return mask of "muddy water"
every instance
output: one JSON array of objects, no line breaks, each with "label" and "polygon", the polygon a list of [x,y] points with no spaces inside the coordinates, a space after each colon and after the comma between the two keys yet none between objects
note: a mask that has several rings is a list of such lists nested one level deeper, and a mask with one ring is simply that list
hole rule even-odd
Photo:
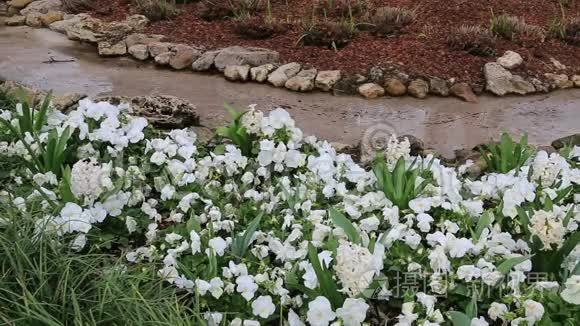
[{"label": "muddy water", "polygon": [[[70,41],[60,34],[44,29],[32,29],[25,27],[0,27],[0,78],[19,81],[44,89],[52,89],[57,93],[72,92],[83,92],[89,95],[105,94],[133,96],[147,94],[168,94],[187,99],[196,105],[205,125],[214,127],[223,123],[227,117],[223,108],[224,101],[240,108],[253,103],[265,110],[284,105],[304,131],[329,140],[353,144],[365,137],[375,137],[384,131],[415,135],[446,156],[451,156],[454,149],[469,147],[487,141],[505,131],[516,134],[527,133],[531,143],[544,145],[559,137],[580,132],[580,89],[528,97],[508,97],[504,98],[482,97],[478,104],[469,104],[450,98],[432,98],[422,101],[409,98],[386,98],[370,101],[355,97],[338,97],[322,93],[298,94],[264,85],[231,83],[216,75],[207,75],[189,72],[175,72],[125,58],[99,58],[92,46]],[[43,63],[51,58],[58,60],[74,60],[73,62]]]}]

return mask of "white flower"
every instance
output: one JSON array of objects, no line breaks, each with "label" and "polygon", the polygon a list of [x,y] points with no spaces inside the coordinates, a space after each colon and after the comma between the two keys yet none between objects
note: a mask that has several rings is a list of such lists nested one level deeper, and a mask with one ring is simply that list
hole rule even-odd
[{"label": "white flower", "polygon": [[262,318],[267,318],[274,313],[276,308],[272,301],[272,298],[269,296],[259,296],[251,305],[253,314]]},{"label": "white flower", "polygon": [[219,299],[223,293],[224,282],[218,277],[215,277],[210,280],[210,286],[209,290],[210,292],[214,298]]},{"label": "white flower", "polygon": [[223,256],[226,248],[227,247],[227,243],[224,239],[220,237],[216,237],[209,240],[208,244],[210,248],[214,249],[216,254],[219,256]]},{"label": "white flower", "polygon": [[258,288],[258,286],[254,281],[254,280],[251,276],[247,275],[242,275],[237,278],[236,281],[237,286],[236,290],[248,301],[250,301],[253,297],[255,292]]},{"label": "white flower", "polygon": [[168,184],[164,186],[161,191],[161,200],[168,200],[172,199],[175,193],[176,189],[172,185]]},{"label": "white flower", "polygon": [[366,318],[366,314],[369,307],[362,299],[357,299],[347,298],[344,302],[342,307],[337,309],[336,314],[344,322],[344,326],[358,326],[362,324]]},{"label": "white flower", "polygon": [[542,304],[533,300],[526,300],[525,302],[524,300],[525,315],[526,319],[531,320],[532,324],[536,322],[541,320],[544,314],[544,308]]},{"label": "white flower", "polygon": [[343,291],[353,297],[357,295],[367,288],[371,283],[375,274],[379,272],[376,268],[376,257],[372,255],[368,249],[358,245],[348,242],[342,242],[337,249],[336,258],[336,263],[334,268],[339,279],[343,287]]},{"label": "white flower", "polygon": [[82,233],[77,235],[71,244],[71,249],[75,251],[79,251],[83,249],[85,247],[87,239],[85,234]]},{"label": "white flower", "polygon": [[190,233],[191,246],[192,254],[194,255],[197,253],[201,252],[201,240],[198,234],[193,230]]},{"label": "white flower", "polygon": [[289,326],[305,326],[305,325],[301,320],[299,316],[293,311],[295,310],[290,309],[288,313],[288,322]]},{"label": "white flower", "polygon": [[473,318],[471,321],[470,326],[487,326],[489,325],[483,316],[478,318]]},{"label": "white flower", "polygon": [[336,318],[336,315],[332,309],[331,305],[329,300],[323,296],[317,296],[313,301],[309,302],[308,306],[307,319],[311,326],[328,326],[330,322]]},{"label": "white flower", "polygon": [[566,230],[563,225],[561,220],[551,212],[547,212],[543,210],[535,211],[530,221],[530,232],[539,238],[544,246],[544,250],[551,250],[553,245],[559,248],[563,243]]},{"label": "white flower", "polygon": [[197,292],[202,296],[204,296],[210,288],[211,287],[210,283],[206,281],[201,279],[197,279],[195,282],[196,288],[197,288]]},{"label": "white flower", "polygon": [[173,232],[168,234],[165,237],[165,241],[171,245],[172,245],[176,242],[181,240],[183,237],[180,235],[176,233]]},{"label": "white flower", "polygon": [[126,216],[125,222],[127,230],[128,230],[129,234],[130,234],[136,231],[137,227],[137,223],[135,219],[134,218],[130,216]]},{"label": "white flower", "polygon": [[572,275],[565,283],[565,289],[561,292],[561,296],[566,302],[577,305],[580,305],[580,275]]},{"label": "white flower", "polygon": [[463,265],[459,267],[457,271],[457,275],[459,279],[463,279],[468,282],[470,282],[475,279],[478,279],[481,275],[481,270],[473,265]]},{"label": "white flower", "polygon": [[86,196],[92,199],[97,198],[103,191],[103,178],[107,177],[101,167],[93,157],[89,160],[80,160],[75,163],[71,171],[71,190],[75,197],[79,198],[82,196]]},{"label": "white flower", "polygon": [[508,308],[505,304],[501,303],[493,302],[488,310],[488,314],[490,318],[494,321],[498,319],[498,318],[503,319],[505,314],[509,312]]}]

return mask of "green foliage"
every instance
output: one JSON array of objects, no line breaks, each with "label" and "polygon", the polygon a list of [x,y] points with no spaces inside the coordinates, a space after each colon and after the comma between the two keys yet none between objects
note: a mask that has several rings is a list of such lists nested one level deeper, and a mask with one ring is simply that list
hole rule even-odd
[{"label": "green foliage", "polygon": [[495,172],[506,173],[512,170],[521,168],[529,158],[533,155],[534,151],[527,143],[527,136],[522,136],[519,143],[515,143],[509,134],[505,133],[501,137],[501,142],[498,144],[494,144],[486,145],[479,149],[488,166],[488,169]]},{"label": "green foliage", "polygon": [[397,7],[384,6],[377,9],[374,14],[369,17],[369,22],[372,26],[372,33],[383,36],[387,36],[399,32],[404,27],[412,23],[416,19],[417,13],[417,9],[409,9]]},{"label": "green foliage", "polygon": [[[423,169],[420,167],[415,168],[415,161],[407,168],[404,158],[399,158],[394,169],[390,171],[386,164],[383,156],[378,155],[373,164],[373,171],[377,179],[379,189],[383,191],[388,199],[401,209],[407,209],[410,201],[418,196],[432,180],[432,176],[427,175],[423,175],[424,180],[418,185],[416,185],[417,176],[420,176]],[[429,164],[431,166],[432,160]]]},{"label": "green foliage", "polygon": [[157,21],[171,19],[179,14],[179,10],[175,6],[175,1],[161,0],[132,0],[132,5],[136,12],[145,16],[152,21]]},{"label": "green foliage", "polygon": [[231,250],[233,255],[240,258],[244,257],[247,250],[253,238],[254,234],[257,230],[260,224],[262,217],[262,213],[260,213],[248,226],[244,233],[239,235],[235,236],[232,242]]},{"label": "green foliage", "polygon": [[318,21],[313,20],[309,21],[303,21],[302,26],[302,33],[297,43],[309,46],[322,46],[337,50],[345,46],[356,36],[357,32],[356,27],[352,21],[342,20],[338,22],[324,20],[326,21]]},{"label": "green foliage", "polygon": [[503,14],[495,17],[492,12],[492,17],[490,20],[490,31],[494,34],[500,37],[511,40],[517,37],[531,40],[544,41],[545,37],[545,31],[539,26],[528,24],[521,18]]},{"label": "green foliage", "polygon": [[308,245],[308,257],[312,265],[318,279],[319,285],[320,294],[326,297],[331,303],[334,310],[341,307],[344,300],[342,294],[338,291],[338,287],[332,277],[332,273],[321,264],[317,254],[316,248],[310,243]]},{"label": "green foliage", "polygon": [[95,253],[73,253],[67,245],[63,245],[47,233],[36,233],[35,224],[42,212],[22,214],[14,207],[0,204],[3,216],[8,222],[2,226],[0,234],[0,302],[0,320],[9,325],[182,325],[200,325],[198,319],[185,298],[177,294],[174,289],[164,286],[154,272],[155,268],[141,268],[135,269],[130,266],[124,266],[122,259],[114,255]]},{"label": "green foliage", "polygon": [[240,148],[244,156],[250,156],[252,153],[252,147],[253,141],[252,137],[248,134],[246,130],[243,126],[241,120],[245,112],[239,113],[229,106],[225,105],[233,119],[229,126],[225,127],[218,128],[216,132],[219,136],[223,137],[231,141]]},{"label": "green foliage", "polygon": [[361,238],[358,232],[354,226],[346,216],[334,208],[330,208],[329,213],[330,218],[336,226],[341,228],[346,234],[351,242],[358,244],[362,243],[361,242]]},{"label": "green foliage", "polygon": [[496,39],[494,35],[487,29],[483,28],[480,26],[463,25],[451,32],[447,39],[447,43],[452,50],[465,51],[470,54],[480,56],[491,56],[495,54],[495,50],[494,50]]}]

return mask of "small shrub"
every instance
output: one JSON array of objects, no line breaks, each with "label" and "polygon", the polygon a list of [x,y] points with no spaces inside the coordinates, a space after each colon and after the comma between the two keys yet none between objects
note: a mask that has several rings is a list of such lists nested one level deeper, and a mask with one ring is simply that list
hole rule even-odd
[{"label": "small shrub", "polygon": [[251,15],[264,10],[268,6],[269,2],[268,0],[203,0],[198,7],[199,15],[202,18],[209,21],[223,19],[227,17],[237,17],[247,15]]},{"label": "small shrub", "polygon": [[233,21],[234,32],[241,37],[249,39],[266,39],[271,37],[276,34],[281,32],[283,28],[281,24],[273,18],[247,15],[243,15],[235,18]]},{"label": "small shrub", "polygon": [[93,9],[95,4],[94,0],[62,0],[62,7],[66,13],[79,13],[88,10]]},{"label": "small shrub", "polygon": [[366,1],[360,0],[316,0],[314,4],[315,11],[325,16],[344,17],[348,17],[351,15],[357,15],[363,12],[367,7]]},{"label": "small shrub", "polygon": [[369,19],[369,23],[374,27],[372,29],[375,34],[384,36],[393,34],[397,32],[405,26],[410,24],[416,19],[416,10],[412,10],[396,7],[387,7],[379,7]]},{"label": "small shrub", "polygon": [[494,47],[496,41],[495,37],[490,31],[479,26],[474,26],[464,25],[452,31],[447,40],[449,47],[454,50],[465,51],[470,54],[481,56],[491,56],[495,54]]},{"label": "small shrub", "polygon": [[311,22],[303,24],[303,32],[299,41],[306,45],[323,46],[336,49],[344,47],[353,39],[356,34],[356,30],[351,23],[344,21],[338,22],[324,21],[322,22]]},{"label": "small shrub", "polygon": [[132,4],[135,11],[136,12],[145,16],[152,21],[157,21],[169,19],[175,17],[179,12],[173,3],[166,0],[133,0]]},{"label": "small shrub", "polygon": [[490,30],[496,35],[506,39],[513,40],[517,36],[521,38],[528,39],[539,40],[543,41],[545,38],[545,32],[541,27],[534,25],[528,24],[521,18],[507,15],[506,13],[498,16],[493,16],[490,21]]},{"label": "small shrub", "polygon": [[551,37],[563,40],[565,42],[572,45],[580,46],[580,18],[568,19],[564,18],[555,19],[550,22],[548,29],[548,35]]},{"label": "small shrub", "polygon": [[480,151],[487,164],[488,168],[492,171],[502,173],[507,173],[512,170],[521,168],[534,153],[534,151],[527,143],[527,136],[522,136],[519,143],[516,143],[508,133],[502,134],[500,143],[496,144],[491,144],[480,147]]}]

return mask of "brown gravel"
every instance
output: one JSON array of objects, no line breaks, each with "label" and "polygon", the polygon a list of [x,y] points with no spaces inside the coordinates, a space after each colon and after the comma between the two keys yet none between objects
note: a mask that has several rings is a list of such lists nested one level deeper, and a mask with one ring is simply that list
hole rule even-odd
[{"label": "brown gravel", "polygon": [[[209,22],[197,17],[197,2],[181,5],[182,13],[172,20],[151,23],[146,32],[165,34],[173,41],[205,46],[207,48],[216,48],[235,45],[264,47],[279,51],[284,62],[295,61],[322,69],[341,69],[350,73],[363,73],[373,66],[379,64],[394,63],[402,66],[405,71],[418,75],[429,75],[469,82],[473,85],[483,85],[482,65],[494,58],[473,56],[463,52],[450,50],[446,43],[447,36],[452,29],[463,24],[479,24],[486,27],[492,14],[498,15],[504,13],[523,18],[529,23],[546,27],[551,20],[561,15],[558,0],[368,0],[376,6],[384,5],[417,8],[418,18],[398,35],[386,38],[376,37],[366,32],[359,33],[355,39],[345,47],[337,51],[320,47],[296,45],[301,33],[300,19],[312,17],[312,0],[272,0],[272,12],[275,18],[295,23],[288,24],[283,33],[266,40],[252,40],[242,39],[232,32],[232,22],[227,20]],[[546,72],[555,72],[555,67],[549,62],[552,56],[569,68],[565,71],[558,71],[571,74],[580,72],[580,48],[555,40],[543,42],[529,42],[500,40],[495,48],[499,56],[506,50],[516,51],[524,57],[525,64],[518,68],[518,72],[527,75],[541,76]],[[130,13],[130,7],[125,0],[98,0],[102,9],[92,13],[105,20],[120,20]],[[566,11],[568,17],[580,16],[580,1],[573,1]]]}]

